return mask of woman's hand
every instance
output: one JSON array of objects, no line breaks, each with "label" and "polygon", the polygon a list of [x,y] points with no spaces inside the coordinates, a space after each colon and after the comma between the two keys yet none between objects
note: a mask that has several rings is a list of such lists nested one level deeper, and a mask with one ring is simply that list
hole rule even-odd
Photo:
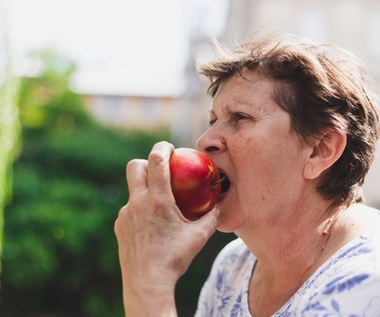
[{"label": "woman's hand", "polygon": [[119,255],[123,281],[123,295],[125,308],[127,316],[176,316],[174,297],[174,291],[176,283],[180,277],[188,268],[193,259],[216,229],[217,217],[217,209],[213,210],[195,222],[191,222],[184,217],[176,205],[172,192],[170,182],[169,160],[174,148],[170,143],[160,142],[154,146],[147,160],[131,160],[127,166],[127,180],[130,194],[129,201],[121,210],[115,224],[115,230],[119,247]]}]

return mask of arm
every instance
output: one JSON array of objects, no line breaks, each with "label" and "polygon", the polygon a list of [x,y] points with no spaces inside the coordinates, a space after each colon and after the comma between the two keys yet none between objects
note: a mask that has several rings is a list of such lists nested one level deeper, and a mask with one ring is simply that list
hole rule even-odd
[{"label": "arm", "polygon": [[160,142],[154,146],[147,160],[133,160],[127,164],[127,180],[130,194],[129,201],[121,210],[115,224],[115,231],[118,243],[123,287],[123,299],[125,310],[127,316],[177,316],[174,296],[175,286],[181,275],[185,273],[193,259],[216,229],[217,210],[215,209],[197,221],[193,222],[188,221],[181,213],[175,203],[170,184],[169,159],[174,147],[167,142]]}]

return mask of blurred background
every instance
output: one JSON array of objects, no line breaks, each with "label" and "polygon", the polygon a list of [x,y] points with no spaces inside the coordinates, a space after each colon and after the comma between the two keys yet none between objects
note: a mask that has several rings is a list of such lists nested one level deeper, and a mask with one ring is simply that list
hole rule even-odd
[{"label": "blurred background", "polygon": [[[119,209],[128,199],[124,173],[126,161],[136,157],[145,158],[155,141],[166,139],[178,146],[194,147],[197,138],[206,127],[210,100],[206,93],[207,82],[197,75],[196,66],[215,57],[214,42],[215,38],[230,47],[258,32],[286,31],[317,40],[337,44],[353,52],[364,60],[374,81],[376,90],[380,94],[380,2],[372,0],[137,0],[0,0],[0,223],[1,284],[0,315],[6,317],[123,317],[120,274],[113,225]],[[235,236],[216,233],[194,261],[190,269],[181,279],[176,290],[179,316],[193,316],[200,288],[218,251]],[[380,162],[378,156],[367,178],[365,194],[368,204],[379,207]]]}]

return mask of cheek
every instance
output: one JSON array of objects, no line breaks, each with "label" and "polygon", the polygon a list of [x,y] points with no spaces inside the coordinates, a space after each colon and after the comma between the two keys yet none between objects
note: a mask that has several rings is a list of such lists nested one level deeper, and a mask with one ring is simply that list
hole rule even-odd
[{"label": "cheek", "polygon": [[264,202],[272,196],[274,191],[277,186],[283,186],[289,179],[300,171],[302,155],[300,155],[300,150],[294,143],[283,137],[278,137],[276,141],[271,141],[267,138],[249,137],[240,136],[240,142],[235,142],[231,151],[234,150],[235,156],[234,160],[238,186],[238,194],[240,199],[244,201]]}]

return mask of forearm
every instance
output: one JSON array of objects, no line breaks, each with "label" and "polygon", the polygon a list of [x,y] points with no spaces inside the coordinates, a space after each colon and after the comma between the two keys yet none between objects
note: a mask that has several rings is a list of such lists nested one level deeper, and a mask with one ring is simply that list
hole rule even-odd
[{"label": "forearm", "polygon": [[126,260],[121,258],[120,258],[123,293],[123,301],[126,317],[142,316],[151,317],[176,317],[177,315],[175,299],[175,289],[178,278],[171,274],[162,274],[157,267],[139,270],[137,268],[131,269]]}]

